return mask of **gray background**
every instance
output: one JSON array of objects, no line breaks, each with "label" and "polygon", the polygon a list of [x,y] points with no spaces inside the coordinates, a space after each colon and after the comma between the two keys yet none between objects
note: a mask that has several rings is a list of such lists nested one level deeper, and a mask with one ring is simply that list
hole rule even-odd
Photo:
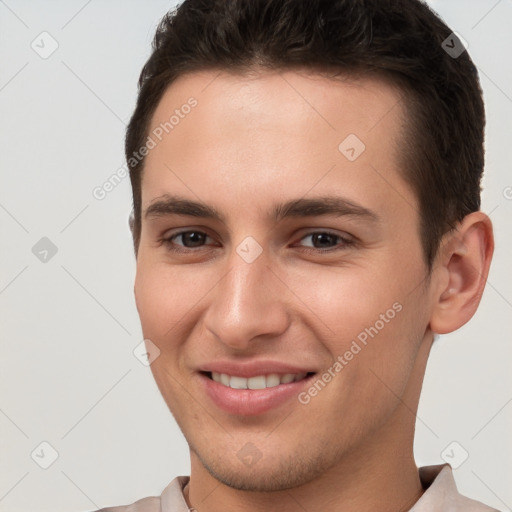
[{"label": "gray background", "polygon": [[[0,189],[0,333],[0,511],[85,511],[109,505],[127,504],[147,495],[158,495],[174,476],[189,473],[188,449],[147,368],[132,353],[143,339],[133,297],[135,264],[127,220],[131,207],[129,179],[125,178],[104,200],[96,200],[91,193],[123,165],[123,131],[134,106],[137,76],[148,54],[156,23],[174,3],[154,0],[148,2],[84,0],[43,2],[0,0],[0,162],[2,185]],[[443,19],[469,43],[469,50],[480,71],[488,114],[486,173],[482,209],[492,215],[498,245],[484,298],[475,319],[454,334],[441,337],[432,350],[418,415],[415,452],[418,465],[443,463],[443,454],[459,463],[467,452],[470,456],[453,472],[461,492],[503,510],[511,510],[512,426],[512,394],[510,324],[512,309],[510,216],[512,211],[512,176],[510,169],[512,102],[512,2],[508,0],[430,0]],[[46,470],[39,466],[51,462],[52,449],[40,444],[47,441],[59,456]],[[58,251],[53,253],[42,237],[47,237]]]}]

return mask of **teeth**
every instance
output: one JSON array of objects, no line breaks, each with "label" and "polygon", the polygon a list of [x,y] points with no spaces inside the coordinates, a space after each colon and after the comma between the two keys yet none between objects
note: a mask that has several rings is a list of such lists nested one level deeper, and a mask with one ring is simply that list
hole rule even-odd
[{"label": "teeth", "polygon": [[248,379],[242,377],[232,376],[230,378],[229,386],[234,389],[247,389],[247,384]]},{"label": "teeth", "polygon": [[266,387],[266,377],[264,376],[256,376],[247,379],[247,388],[250,389],[265,389]]},{"label": "teeth", "polygon": [[261,375],[248,378],[233,376],[227,374],[215,372],[211,372],[212,379],[217,382],[234,389],[263,389],[276,386],[280,384],[285,384],[304,379],[308,373],[290,374],[277,374]]},{"label": "teeth", "polygon": [[265,377],[266,383],[266,387],[274,387],[280,384],[280,376],[277,374],[270,374]]},{"label": "teeth", "polygon": [[226,374],[220,374],[220,381],[223,385],[228,386],[229,386],[230,381],[230,377]]}]

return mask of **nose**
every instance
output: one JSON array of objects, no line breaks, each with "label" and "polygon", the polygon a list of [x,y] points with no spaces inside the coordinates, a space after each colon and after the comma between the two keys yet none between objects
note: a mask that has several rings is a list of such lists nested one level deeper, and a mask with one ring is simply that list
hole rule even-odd
[{"label": "nose", "polygon": [[288,327],[289,320],[286,306],[283,282],[275,274],[268,259],[263,254],[254,261],[247,263],[234,250],[229,262],[229,270],[212,291],[210,306],[205,314],[204,320],[205,328],[211,332],[218,340],[232,349],[239,350],[245,350],[252,347],[255,339],[271,339],[284,333]]}]

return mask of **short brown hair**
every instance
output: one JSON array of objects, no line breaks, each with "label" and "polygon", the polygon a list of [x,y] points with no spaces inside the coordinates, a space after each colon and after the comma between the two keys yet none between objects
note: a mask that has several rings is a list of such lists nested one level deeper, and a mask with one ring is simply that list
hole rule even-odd
[{"label": "short brown hair", "polygon": [[[431,267],[443,235],[468,214],[480,208],[480,184],[483,171],[485,112],[477,70],[461,42],[435,12],[420,0],[186,0],[161,20],[153,42],[153,51],[140,74],[138,100],[126,133],[126,158],[130,165],[134,219],[134,247],[137,254],[141,230],[141,185],[144,159],[134,160],[131,155],[145,144],[152,115],[167,88],[180,76],[186,73],[211,69],[244,72],[256,66],[277,69],[309,68],[313,70],[337,70],[341,73],[380,76],[394,83],[405,93],[407,118],[401,155],[401,174],[417,195],[421,220],[420,232],[426,264]],[[458,53],[449,52],[450,48],[460,49]]]}]

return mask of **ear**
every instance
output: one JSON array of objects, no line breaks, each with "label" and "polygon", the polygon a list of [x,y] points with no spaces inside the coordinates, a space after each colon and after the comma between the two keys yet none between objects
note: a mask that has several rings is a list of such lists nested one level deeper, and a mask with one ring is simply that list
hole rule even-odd
[{"label": "ear", "polygon": [[494,249],[494,242],[492,224],[488,216],[479,211],[467,215],[457,227],[443,238],[435,265],[438,285],[433,287],[433,305],[429,328],[435,333],[444,334],[455,331],[469,321],[476,311],[481,299],[485,286]]},{"label": "ear", "polygon": [[133,238],[134,232],[134,210],[132,209],[129,215],[129,220],[128,218],[129,227]]},{"label": "ear", "polygon": [[132,209],[129,215],[129,219],[128,220],[130,231],[132,235],[132,239],[133,243],[135,257],[137,260],[137,247],[135,238],[134,225],[135,227],[134,220],[134,210]]}]

